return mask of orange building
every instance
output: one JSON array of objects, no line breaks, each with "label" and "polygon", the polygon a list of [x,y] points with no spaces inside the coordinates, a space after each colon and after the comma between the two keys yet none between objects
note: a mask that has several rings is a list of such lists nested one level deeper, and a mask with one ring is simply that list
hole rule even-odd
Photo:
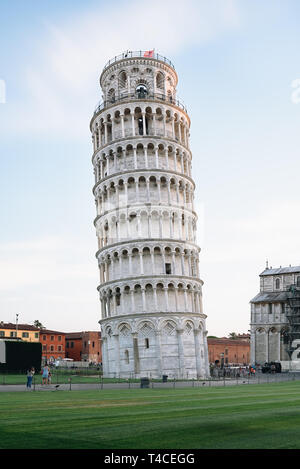
[{"label": "orange building", "polygon": [[101,333],[93,331],[89,331],[85,332],[66,333],[66,357],[74,360],[75,361],[87,361],[93,363],[102,363],[101,338]]},{"label": "orange building", "polygon": [[45,362],[50,363],[60,359],[65,358],[65,333],[61,332],[44,329],[40,329],[40,341],[42,344],[42,361]]},{"label": "orange building", "polygon": [[250,365],[250,341],[249,336],[244,335],[243,339],[237,338],[238,339],[218,338],[207,338],[208,344],[209,362],[214,364],[217,359],[221,365]]}]

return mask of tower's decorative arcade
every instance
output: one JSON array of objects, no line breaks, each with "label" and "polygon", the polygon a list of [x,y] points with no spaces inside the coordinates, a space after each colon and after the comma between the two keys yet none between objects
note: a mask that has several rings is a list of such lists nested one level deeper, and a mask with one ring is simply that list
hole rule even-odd
[{"label": "tower's decorative arcade", "polygon": [[196,230],[197,216],[194,210],[194,182],[192,178],[192,156],[189,144],[190,119],[184,105],[176,98],[177,75],[173,66],[169,60],[157,54],[138,51],[116,57],[105,66],[99,81],[103,92],[103,102],[97,106],[90,125],[93,141],[93,161],[95,179],[94,192],[97,214],[95,224],[98,240],[97,256],[100,273],[100,284],[98,288],[101,302],[101,326],[103,346],[103,376],[150,376],[160,378],[163,374],[179,377],[204,377],[208,375],[208,357],[205,320],[202,303],[202,283],[199,271],[199,249],[196,244]]}]

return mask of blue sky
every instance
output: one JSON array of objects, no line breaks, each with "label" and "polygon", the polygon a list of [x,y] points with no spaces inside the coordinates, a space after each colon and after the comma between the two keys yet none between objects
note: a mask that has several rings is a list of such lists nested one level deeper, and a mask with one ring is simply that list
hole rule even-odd
[{"label": "blue sky", "polygon": [[92,193],[93,173],[91,162],[92,151],[89,122],[97,102],[101,97],[98,81],[102,68],[109,59],[127,49],[155,49],[173,62],[179,76],[178,96],[185,102],[192,120],[191,137],[193,156],[193,175],[197,186],[196,205],[199,210],[198,241],[202,249],[200,260],[207,328],[210,335],[227,335],[230,331],[245,332],[249,329],[250,310],[249,302],[259,289],[258,275],[264,268],[267,257],[271,266],[300,265],[299,216],[299,145],[300,105],[292,97],[292,83],[300,77],[299,23],[300,3],[296,0],[199,0],[153,2],[133,1],[81,1],[77,0],[9,1],[3,0],[0,5],[0,80],[6,84],[6,103],[0,103],[0,192],[1,214],[0,247],[0,319],[14,322],[16,313],[20,313],[20,321],[29,323],[38,319],[49,328],[68,331],[97,329],[100,311],[96,289],[99,276],[95,255],[97,244],[93,224],[95,209]]}]

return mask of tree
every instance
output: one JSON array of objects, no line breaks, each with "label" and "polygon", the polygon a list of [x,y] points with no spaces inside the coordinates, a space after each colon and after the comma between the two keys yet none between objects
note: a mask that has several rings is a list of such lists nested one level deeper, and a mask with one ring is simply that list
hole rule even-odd
[{"label": "tree", "polygon": [[231,332],[230,334],[229,332],[229,338],[233,340],[236,340],[237,338],[237,334],[235,332]]},{"label": "tree", "polygon": [[35,320],[33,325],[38,328],[40,329],[44,329],[45,328],[39,320]]}]

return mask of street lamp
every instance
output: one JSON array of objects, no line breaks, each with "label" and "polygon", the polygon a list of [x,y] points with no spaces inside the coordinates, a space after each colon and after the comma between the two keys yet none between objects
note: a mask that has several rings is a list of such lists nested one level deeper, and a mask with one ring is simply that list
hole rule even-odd
[{"label": "street lamp", "polygon": [[18,321],[19,313],[17,313],[16,316],[16,338],[18,335]]}]

